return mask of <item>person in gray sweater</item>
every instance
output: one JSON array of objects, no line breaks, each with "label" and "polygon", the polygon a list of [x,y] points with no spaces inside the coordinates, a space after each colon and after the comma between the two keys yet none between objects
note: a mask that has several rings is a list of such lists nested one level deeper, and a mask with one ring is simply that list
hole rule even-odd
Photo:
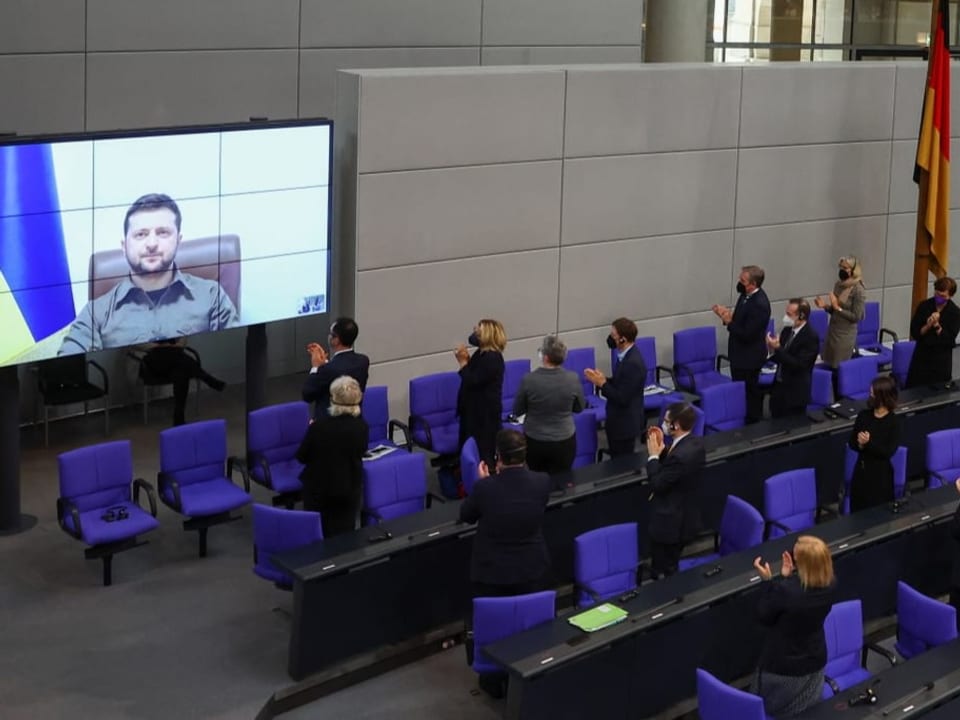
[{"label": "person in gray sweater", "polygon": [[543,340],[540,350],[541,366],[524,376],[514,400],[513,415],[518,416],[525,415],[524,431],[527,441],[527,466],[532,471],[554,474],[570,470],[576,454],[576,441],[573,413],[581,412],[585,407],[583,388],[577,374],[562,368],[567,352],[566,345],[556,336],[548,335]]}]

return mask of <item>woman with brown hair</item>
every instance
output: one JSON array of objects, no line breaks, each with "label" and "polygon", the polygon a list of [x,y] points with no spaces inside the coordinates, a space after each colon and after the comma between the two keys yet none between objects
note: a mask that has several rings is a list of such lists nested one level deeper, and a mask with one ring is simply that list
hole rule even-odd
[{"label": "woman with brown hair", "polygon": [[499,321],[491,319],[481,319],[467,341],[478,349],[471,354],[463,343],[456,347],[454,353],[460,368],[459,373],[461,381],[457,402],[457,411],[459,418],[459,449],[472,436],[476,441],[481,459],[491,467],[495,466],[494,453],[495,439],[503,418],[502,393],[505,365],[503,355],[507,342],[506,334],[503,326]]},{"label": "woman with brown hair", "polygon": [[[821,700],[827,654],[823,623],[835,600],[835,581],[830,550],[822,540],[814,536],[805,535],[798,537],[792,552],[783,552],[780,577],[764,585],[758,606],[758,619],[766,627],[765,640],[753,689],[764,701],[766,713],[775,718],[793,717]],[[769,564],[757,556],[754,566],[764,582],[773,580],[773,574]]]},{"label": "woman with brown hair", "polygon": [[858,414],[848,442],[849,447],[858,453],[850,485],[850,513],[894,500],[894,473],[891,459],[899,446],[900,430],[899,418],[894,414],[897,404],[898,394],[895,380],[889,376],[877,376],[871,383],[868,408]]},{"label": "woman with brown hair", "polygon": [[827,297],[816,297],[815,302],[817,307],[825,310],[830,315],[827,335],[822,352],[822,360],[836,370],[840,362],[850,359],[853,355],[856,344],[857,326],[864,316],[865,308],[865,289],[862,278],[862,271],[856,257],[846,256],[838,260],[838,279],[832,292]]}]

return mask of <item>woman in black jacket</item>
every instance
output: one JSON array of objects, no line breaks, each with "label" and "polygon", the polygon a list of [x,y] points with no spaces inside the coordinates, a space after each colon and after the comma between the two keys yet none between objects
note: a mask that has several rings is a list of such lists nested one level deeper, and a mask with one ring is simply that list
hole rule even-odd
[{"label": "woman in black jacket", "polygon": [[871,383],[868,408],[858,414],[848,442],[849,447],[858,453],[850,485],[850,513],[894,501],[894,472],[891,460],[899,445],[900,433],[900,422],[894,411],[897,405],[898,395],[895,380],[889,376],[877,376]]},{"label": "woman in black jacket", "polygon": [[297,460],[305,465],[300,477],[303,484],[304,510],[320,512],[324,538],[354,530],[362,498],[362,458],[368,447],[370,429],[361,415],[362,392],[357,380],[349,376],[342,376],[331,382],[329,415],[323,415],[310,424],[296,455]]},{"label": "woman in black jacket", "polygon": [[941,277],[934,284],[934,296],[920,303],[911,321],[910,334],[916,344],[906,382],[907,388],[949,382],[952,376],[952,358],[957,336],[960,331],[960,309],[952,300],[957,290],[957,282],[949,277]]},{"label": "woman in black jacket", "polygon": [[765,626],[765,641],[753,690],[764,699],[766,714],[776,718],[787,718],[798,714],[821,699],[827,654],[823,623],[835,600],[835,583],[831,554],[825,543],[817,537],[804,535],[798,538],[792,552],[783,552],[781,576],[774,581],[769,563],[763,563],[761,556],[755,559],[754,566],[765,582],[758,606],[759,621]]},{"label": "woman in black jacket", "polygon": [[501,427],[502,413],[502,393],[504,374],[504,363],[503,354],[507,341],[503,325],[498,320],[482,319],[477,325],[467,341],[478,349],[471,355],[464,344],[460,344],[455,350],[455,355],[460,368],[461,385],[458,393],[457,408],[459,419],[459,445],[461,449],[468,438],[473,437],[477,444],[480,457],[490,467],[495,466],[494,449],[496,436]]}]

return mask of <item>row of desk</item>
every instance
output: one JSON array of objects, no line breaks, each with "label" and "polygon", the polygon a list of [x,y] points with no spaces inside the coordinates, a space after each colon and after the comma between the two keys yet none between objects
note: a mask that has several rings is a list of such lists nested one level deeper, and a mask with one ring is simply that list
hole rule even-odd
[{"label": "row of desk", "polygon": [[[396,644],[463,619],[470,602],[469,561],[475,527],[458,524],[459,501],[450,501],[421,512],[273,557],[275,563],[294,577],[294,610],[287,671],[297,681],[358,655]],[[843,483],[843,453],[853,420],[837,419],[818,422],[804,417],[765,422],[705,438],[708,459],[699,497],[705,527],[717,528],[727,494],[735,494],[762,508],[764,478],[797,467],[816,467],[820,502],[834,502]],[[638,521],[643,539],[649,507],[642,453],[580,468],[561,478],[564,490],[551,496],[543,530],[551,555],[556,585],[572,581],[573,539],[582,532],[609,524]],[[905,393],[900,413],[907,416],[902,443],[909,448],[909,473],[918,474],[923,471],[926,433],[960,424],[960,391],[924,389]]]}]

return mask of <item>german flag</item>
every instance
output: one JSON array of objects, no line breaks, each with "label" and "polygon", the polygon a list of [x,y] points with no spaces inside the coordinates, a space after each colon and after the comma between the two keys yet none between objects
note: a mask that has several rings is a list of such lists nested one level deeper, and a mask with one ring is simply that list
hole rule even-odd
[{"label": "german flag", "polygon": [[949,37],[949,0],[932,0],[933,11],[928,69],[914,175],[914,180],[919,186],[919,196],[914,283],[914,307],[927,296],[928,272],[932,272],[938,278],[946,275],[949,250],[950,173],[950,60]]}]

